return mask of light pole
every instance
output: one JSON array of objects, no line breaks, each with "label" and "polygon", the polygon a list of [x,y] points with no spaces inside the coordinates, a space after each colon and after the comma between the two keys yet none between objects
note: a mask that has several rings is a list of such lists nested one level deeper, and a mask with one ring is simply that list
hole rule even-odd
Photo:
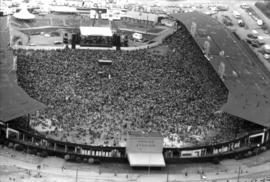
[{"label": "light pole", "polygon": [[261,144],[257,144],[256,153],[256,158],[255,165],[257,165],[258,157],[258,153],[260,145]]},{"label": "light pole", "polygon": [[237,182],[239,182],[240,176],[240,171],[241,169],[240,164],[238,170]]},{"label": "light pole", "polygon": [[148,175],[150,175],[150,155],[148,155]]},{"label": "light pole", "polygon": [[78,181],[78,169],[77,167],[76,174],[76,182]]},{"label": "light pole", "polygon": [[169,182],[169,169],[167,167],[167,182]]}]

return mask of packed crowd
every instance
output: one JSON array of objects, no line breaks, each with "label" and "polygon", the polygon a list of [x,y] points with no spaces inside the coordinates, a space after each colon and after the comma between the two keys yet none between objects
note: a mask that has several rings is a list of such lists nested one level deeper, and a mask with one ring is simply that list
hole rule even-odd
[{"label": "packed crowd", "polygon": [[[206,144],[232,139],[236,133],[244,133],[251,127],[247,122],[223,113],[215,113],[226,102],[227,90],[196,45],[186,29],[180,28],[176,33],[165,40],[164,45],[168,47],[167,55],[156,55],[147,50],[127,51],[75,50],[57,50],[43,51],[17,50],[18,60],[18,83],[30,96],[47,105],[46,110],[35,113],[31,117],[31,127],[42,125],[49,128],[46,132],[47,136],[60,140],[95,145],[125,145],[127,131],[160,131],[164,137],[164,146],[170,147],[175,146]],[[100,65],[97,61],[101,59],[106,60],[112,60],[112,65]],[[43,123],[51,123],[49,126]]]}]

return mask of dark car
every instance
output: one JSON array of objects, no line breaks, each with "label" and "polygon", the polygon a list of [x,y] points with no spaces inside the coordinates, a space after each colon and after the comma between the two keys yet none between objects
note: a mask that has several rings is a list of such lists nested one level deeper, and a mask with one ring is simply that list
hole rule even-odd
[{"label": "dark car", "polygon": [[252,40],[250,39],[246,39],[246,41],[248,44],[252,44]]},{"label": "dark car", "polygon": [[251,45],[252,47],[259,48],[261,45],[255,42],[254,41]]},{"label": "dark car", "polygon": [[252,39],[257,39],[258,37],[256,35],[252,34],[247,34],[247,38],[248,37]]},{"label": "dark car", "polygon": [[246,42],[252,46],[256,48],[260,47],[261,46],[265,44],[262,42],[257,41],[259,40],[246,39]]}]

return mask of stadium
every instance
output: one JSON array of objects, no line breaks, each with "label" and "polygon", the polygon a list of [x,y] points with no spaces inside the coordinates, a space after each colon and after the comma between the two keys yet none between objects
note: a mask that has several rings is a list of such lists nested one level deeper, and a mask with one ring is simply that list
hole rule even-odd
[{"label": "stadium", "polygon": [[[225,39],[223,35],[227,33],[219,24],[207,16],[197,12],[170,15],[170,19],[177,22],[169,33],[156,35],[152,37],[148,35],[148,42],[137,42],[133,44],[129,41],[129,46],[123,46],[119,43],[103,47],[104,43],[95,40],[85,41],[100,48],[80,48],[88,45],[75,45],[75,39],[71,36],[71,42],[59,47],[54,45],[47,46],[56,40],[51,40],[45,48],[40,45],[35,48],[31,45],[14,45],[14,50],[6,49],[7,54],[1,51],[9,68],[0,72],[9,78],[0,80],[5,86],[1,88],[1,135],[5,144],[20,150],[42,156],[56,155],[71,161],[82,161],[91,163],[99,161],[129,162],[131,166],[147,166],[162,167],[167,163],[202,161],[210,161],[217,162],[224,158],[241,158],[250,156],[266,150],[269,144],[269,106],[267,89],[263,88],[264,83],[269,83],[269,79],[264,75],[263,80],[257,75],[249,74],[257,71],[248,70],[258,68],[246,67],[249,76],[249,80],[244,79],[237,63],[228,63],[227,59],[250,58],[250,55],[239,55],[232,45],[236,38],[232,36]],[[153,146],[146,144],[142,145],[139,151],[129,143],[133,136],[138,143],[157,143]],[[153,161],[149,162],[145,161],[135,162],[141,156],[136,153],[152,155]],[[26,34],[33,31],[40,33],[41,29],[30,29],[20,32]],[[11,44],[19,41],[13,39],[18,33],[15,29]],[[104,21],[94,20],[96,25],[104,25]],[[191,29],[195,22],[198,27],[196,33]],[[216,29],[207,30],[209,24],[213,24]],[[156,156],[152,154],[157,148],[160,155]],[[205,47],[205,41],[211,44],[210,48]],[[11,20],[14,24],[18,25],[20,21]],[[249,83],[255,80],[257,84],[254,86]],[[6,48],[9,40],[5,40],[6,44],[1,49]],[[7,31],[5,36],[0,36],[9,39]],[[29,25],[29,21],[19,26]],[[128,21],[135,22],[130,16]],[[239,49],[244,49],[240,44]],[[116,24],[121,25],[118,20]],[[225,41],[225,45],[220,44]]]}]

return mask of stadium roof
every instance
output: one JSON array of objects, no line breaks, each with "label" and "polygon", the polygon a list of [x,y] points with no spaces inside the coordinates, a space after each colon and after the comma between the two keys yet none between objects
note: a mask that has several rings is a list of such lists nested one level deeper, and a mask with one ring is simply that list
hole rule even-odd
[{"label": "stadium roof", "polygon": [[110,27],[80,27],[80,29],[81,35],[86,36],[107,36],[109,37],[113,35],[112,31]]},{"label": "stadium roof", "polygon": [[[192,13],[176,14],[170,15],[183,23],[190,32],[192,22],[195,22],[197,26],[197,30],[194,38],[203,51],[205,39],[210,42],[209,60],[213,67],[220,76],[221,74],[221,65],[224,64],[224,83],[229,90],[229,94],[227,102],[221,109],[228,113],[261,125],[268,127],[270,126],[270,78],[268,70],[263,66],[258,58],[243,40],[239,40],[226,28],[216,20],[209,16],[199,12],[190,12]],[[220,54],[224,50],[224,55]]]},{"label": "stadium roof", "polygon": [[24,90],[15,84],[9,84],[5,83],[2,81],[0,81],[1,88],[0,89],[0,101],[1,99],[0,106],[0,120],[5,122],[34,112],[45,108],[45,105],[33,99],[26,94]]},{"label": "stadium roof", "polygon": [[9,49],[8,46],[10,36],[9,35],[8,29],[5,28],[6,22],[6,17],[0,17],[0,43],[1,41],[0,48],[0,58],[1,56],[0,63],[0,121],[8,121],[38,110],[45,108],[45,105],[29,97],[25,91],[17,85],[16,80],[16,74],[13,69],[13,57],[12,50]]}]

